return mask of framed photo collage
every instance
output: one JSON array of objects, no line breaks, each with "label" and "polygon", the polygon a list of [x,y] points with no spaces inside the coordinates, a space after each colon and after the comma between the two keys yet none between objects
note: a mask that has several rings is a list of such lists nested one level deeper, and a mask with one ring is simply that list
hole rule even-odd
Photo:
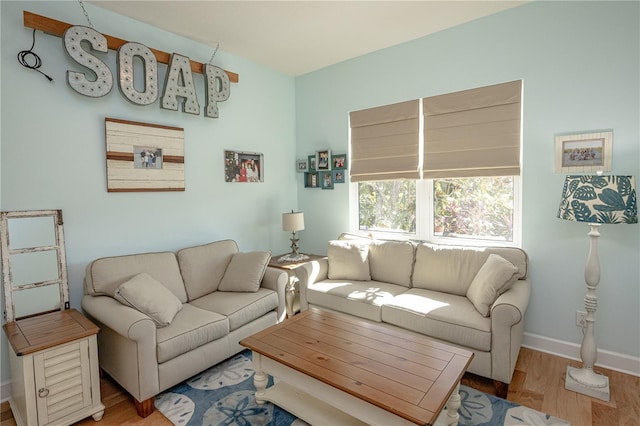
[{"label": "framed photo collage", "polygon": [[309,188],[334,189],[335,184],[345,183],[347,170],[347,154],[332,154],[331,150],[330,149],[320,150],[304,159],[298,159],[296,163],[296,170],[300,173],[304,173],[304,187]]}]

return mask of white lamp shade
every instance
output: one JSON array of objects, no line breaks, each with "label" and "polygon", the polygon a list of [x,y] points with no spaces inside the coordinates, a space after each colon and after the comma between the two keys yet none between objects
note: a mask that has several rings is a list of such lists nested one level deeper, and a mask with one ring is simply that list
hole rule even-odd
[{"label": "white lamp shade", "polygon": [[300,231],[305,229],[304,222],[304,217],[302,212],[293,212],[289,213],[283,213],[282,220],[283,231],[294,232]]}]

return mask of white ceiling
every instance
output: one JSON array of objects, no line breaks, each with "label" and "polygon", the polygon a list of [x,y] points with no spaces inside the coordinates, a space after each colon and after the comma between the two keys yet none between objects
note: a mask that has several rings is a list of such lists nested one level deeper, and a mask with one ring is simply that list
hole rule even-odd
[{"label": "white ceiling", "polygon": [[212,47],[212,53],[218,42],[220,50],[242,57],[292,76],[298,76],[352,58],[411,40],[523,4],[528,1],[488,1],[484,0],[454,1],[232,1],[109,1],[97,0],[89,2],[95,5],[180,35]]}]

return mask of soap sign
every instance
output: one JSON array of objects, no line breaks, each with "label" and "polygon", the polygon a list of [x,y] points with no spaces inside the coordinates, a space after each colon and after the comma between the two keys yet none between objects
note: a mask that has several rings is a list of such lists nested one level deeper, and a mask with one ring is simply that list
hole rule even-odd
[{"label": "soap sign", "polygon": [[[88,79],[85,73],[68,70],[66,74],[67,83],[73,90],[85,96],[97,98],[107,95],[113,88],[113,77],[110,69],[105,63],[89,51],[83,49],[82,42],[88,42],[92,50],[107,53],[107,40],[102,34],[91,28],[82,26],[72,26],[65,31],[63,37],[64,48],[73,60],[92,71],[96,76],[95,80]],[[117,63],[118,83],[121,94],[131,103],[143,106],[155,103],[159,97],[158,76],[158,64],[155,56],[149,48],[142,44],[128,41],[117,50]],[[189,57],[173,53],[169,62],[165,80],[164,89],[160,98],[160,108],[176,111],[181,102],[183,112],[200,115],[200,105],[197,98]],[[229,77],[223,69],[210,64],[204,64],[203,69],[206,99],[204,113],[206,117],[215,118],[219,116],[218,103],[228,100],[230,93]],[[136,57],[142,61],[144,76],[144,91],[138,91],[134,86],[134,69],[133,62]]]}]

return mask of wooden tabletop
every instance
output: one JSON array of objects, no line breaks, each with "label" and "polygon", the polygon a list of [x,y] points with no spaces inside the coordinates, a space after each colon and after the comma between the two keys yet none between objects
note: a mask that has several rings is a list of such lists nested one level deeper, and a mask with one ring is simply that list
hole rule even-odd
[{"label": "wooden tabletop", "polygon": [[389,328],[346,315],[319,310],[309,310],[241,341],[240,343],[256,352],[417,424],[433,424],[469,365],[473,356],[472,352],[450,346],[433,340],[425,336]]},{"label": "wooden tabletop", "polygon": [[75,309],[64,310],[17,320],[3,325],[7,337],[16,355],[20,356],[32,353],[98,333],[98,327]]}]

